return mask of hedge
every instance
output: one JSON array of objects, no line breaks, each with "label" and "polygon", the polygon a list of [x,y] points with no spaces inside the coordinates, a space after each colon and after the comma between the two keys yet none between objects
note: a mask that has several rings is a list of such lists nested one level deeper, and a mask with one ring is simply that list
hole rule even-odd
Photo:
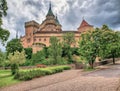
[{"label": "hedge", "polygon": [[19,72],[15,74],[14,78],[16,79],[23,80],[31,80],[31,79],[43,76],[48,75],[54,74],[60,72],[64,71],[62,70],[68,70],[72,68],[69,66],[53,66],[55,67],[42,68],[38,68],[29,70],[25,70],[19,71]]}]

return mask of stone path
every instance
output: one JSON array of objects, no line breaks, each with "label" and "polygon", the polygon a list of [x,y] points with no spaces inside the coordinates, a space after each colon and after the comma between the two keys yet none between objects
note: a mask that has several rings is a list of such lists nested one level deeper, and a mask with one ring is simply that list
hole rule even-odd
[{"label": "stone path", "polygon": [[11,86],[4,88],[0,89],[0,91],[120,91],[119,85],[118,85],[120,82],[119,83],[120,73],[120,64],[117,65],[101,66],[102,70],[95,71],[87,73],[80,70],[71,70],[56,74],[48,76],[43,77],[41,78],[37,78],[30,81],[28,81]]}]

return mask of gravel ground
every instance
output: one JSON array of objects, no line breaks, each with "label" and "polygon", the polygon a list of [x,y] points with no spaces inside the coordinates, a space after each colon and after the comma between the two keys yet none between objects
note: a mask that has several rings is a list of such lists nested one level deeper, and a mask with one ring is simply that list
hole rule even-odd
[{"label": "gravel ground", "polygon": [[120,85],[117,85],[120,83],[119,79],[120,75],[120,64],[116,64],[118,65],[101,66],[102,70],[95,71],[91,72],[83,72],[80,70],[71,70],[56,74],[48,76],[47,76],[40,78],[32,79],[34,80],[24,82],[11,86],[0,89],[0,91],[120,91]]}]

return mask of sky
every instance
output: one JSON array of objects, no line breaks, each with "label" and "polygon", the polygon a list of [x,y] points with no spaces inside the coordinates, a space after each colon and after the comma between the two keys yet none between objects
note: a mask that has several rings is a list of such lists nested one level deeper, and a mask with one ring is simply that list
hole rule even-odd
[{"label": "sky", "polygon": [[[5,17],[3,17],[3,25],[2,27],[10,31],[10,35],[9,40],[10,40],[16,37],[16,31],[18,31],[19,35],[19,36],[23,36],[25,32],[24,25],[25,22],[33,20],[38,21],[36,22],[41,23],[45,18],[48,11],[50,1],[51,1],[53,13],[56,15],[57,14],[59,20],[62,26],[62,29],[65,30],[77,30],[77,29],[80,25],[83,18],[91,25],[92,25],[95,27],[100,27],[104,24],[107,24],[111,29],[116,30],[120,30],[120,0],[7,0],[8,7],[7,16]],[[5,46],[4,48],[1,44],[0,47],[4,52],[5,50]]]}]

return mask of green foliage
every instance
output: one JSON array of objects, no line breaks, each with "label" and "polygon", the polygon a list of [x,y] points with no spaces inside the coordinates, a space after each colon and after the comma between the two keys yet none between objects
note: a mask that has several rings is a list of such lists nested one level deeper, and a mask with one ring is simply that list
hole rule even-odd
[{"label": "green foliage", "polygon": [[11,75],[11,71],[9,70],[0,70],[0,88],[3,87],[7,86],[21,82],[18,80],[14,79],[14,77],[15,76]]},{"label": "green foliage", "polygon": [[32,55],[32,59],[31,60],[33,65],[40,63],[41,65],[44,60],[45,62],[45,55],[44,51],[38,51],[38,52]]},{"label": "green foliage", "polygon": [[6,10],[7,12],[7,8],[8,9],[6,0],[0,0],[0,27],[2,24],[2,17],[7,15]]},{"label": "green foliage", "polygon": [[75,40],[74,33],[70,32],[66,33],[63,35],[63,50],[62,54],[63,52],[62,56],[64,57],[64,56],[68,57],[68,60],[70,63],[73,62],[72,58],[72,54],[71,45],[75,43]]},{"label": "green foliage", "polygon": [[49,50],[49,47],[45,47],[44,46],[43,51],[45,55],[45,58],[48,58],[50,54],[48,48]]},{"label": "green foliage", "polygon": [[75,43],[74,35],[75,37],[74,33],[70,32],[66,33],[63,35],[63,42],[66,44],[70,45],[74,43]]},{"label": "green foliage", "polygon": [[51,64],[55,64],[53,65],[60,63],[58,62],[62,60],[62,56],[61,58],[62,54],[62,45],[59,40],[58,38],[57,40],[57,38],[53,36],[53,37],[50,38],[50,42],[51,44],[49,48],[49,50],[50,56],[49,56],[53,63]]},{"label": "green foliage", "polygon": [[90,31],[81,35],[81,40],[79,42],[79,49],[80,57],[84,60],[86,60],[87,64],[88,62],[93,69],[93,64],[97,55],[97,51],[98,49],[95,38],[94,37],[93,35],[92,37],[92,33],[94,33]]},{"label": "green foliage", "polygon": [[15,53],[14,51],[14,56],[11,52],[8,57],[9,61],[10,61],[12,74],[14,74],[18,72],[19,68],[19,64],[21,64],[25,63],[26,57],[25,56],[25,52],[24,51],[20,52],[16,51]]},{"label": "green foliage", "polygon": [[95,60],[96,57],[100,57],[104,58],[108,56],[112,55],[113,59],[113,63],[115,62],[114,57],[120,53],[120,40],[119,40],[120,38],[118,32],[113,31],[110,29],[109,28],[107,25],[103,25],[102,28],[97,28],[93,31],[89,31],[85,33],[84,32],[81,36],[81,39],[79,43],[79,49],[80,57],[84,58],[82,59],[87,61],[86,62],[90,64],[91,68],[93,68],[93,64]]},{"label": "green foliage", "polygon": [[32,57],[32,52],[33,54],[32,49],[33,48],[24,48],[26,56],[26,59],[31,59]]},{"label": "green foliage", "polygon": [[32,59],[26,59],[25,63],[19,66],[33,66],[34,65]]},{"label": "green foliage", "polygon": [[7,55],[9,55],[9,53],[15,54],[13,53],[16,51],[17,51],[21,52],[23,49],[22,44],[21,44],[19,39],[12,39],[12,40],[8,42],[6,47]]},{"label": "green foliage", "polygon": [[6,0],[0,0],[0,41],[4,46],[4,42],[7,41],[10,34],[10,32],[6,30],[1,27],[2,23],[2,17],[7,15],[6,10],[7,12],[8,7],[7,9],[7,4]]},{"label": "green foliage", "polygon": [[21,52],[18,51],[14,52],[14,56],[11,52],[8,57],[8,58],[11,64],[23,64],[24,63],[26,59],[24,50]]},{"label": "green foliage", "polygon": [[30,80],[37,77],[41,77],[41,76],[54,74],[60,72],[62,72],[64,70],[68,70],[72,67],[68,66],[55,66],[55,67],[41,68],[37,68],[32,70],[22,71],[21,71],[14,75],[16,76],[14,77],[15,79],[24,80]]},{"label": "green foliage", "polygon": [[13,76],[16,72],[17,74],[19,70],[19,68],[18,64],[14,64],[16,63],[12,64],[11,65],[11,71]]},{"label": "green foliage", "polygon": [[118,33],[119,32],[111,31],[105,31],[103,34],[104,38],[101,38],[105,41],[104,44],[106,45],[104,50],[107,50],[105,52],[106,56],[109,56],[113,58],[113,62],[115,65],[115,57],[117,57],[120,53],[120,37]]},{"label": "green foliage", "polygon": [[5,55],[0,49],[0,66],[3,66],[5,61]]},{"label": "green foliage", "polygon": [[7,41],[10,34],[10,32],[9,31],[2,28],[1,27],[0,25],[0,41],[4,46],[4,42]]}]

